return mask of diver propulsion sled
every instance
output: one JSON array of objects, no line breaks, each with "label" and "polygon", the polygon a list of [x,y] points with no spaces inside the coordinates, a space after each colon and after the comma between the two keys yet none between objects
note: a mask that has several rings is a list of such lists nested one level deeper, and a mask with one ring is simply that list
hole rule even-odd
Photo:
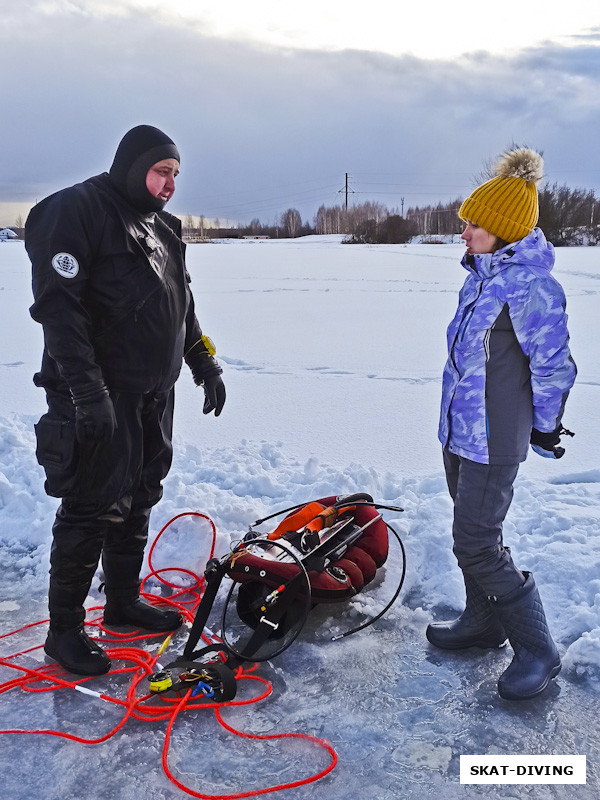
[{"label": "diver propulsion sled", "polygon": [[[216,703],[233,699],[237,690],[233,669],[245,661],[263,661],[283,652],[298,637],[312,607],[323,603],[339,603],[354,596],[373,580],[377,571],[388,559],[389,530],[394,534],[402,550],[402,576],[393,598],[377,616],[357,628],[332,638],[341,638],[362,629],[381,617],[397,599],[404,579],[405,557],[403,545],[397,533],[381,518],[380,508],[402,512],[401,508],[376,503],[368,493],[359,493],[340,497],[330,496],[278,512],[253,523],[245,537],[223,558],[209,560],[205,571],[206,587],[182,655],[160,672],[150,676],[150,691],[155,694],[178,693],[191,688],[194,696],[200,693]],[[224,578],[230,578],[231,584],[222,610],[221,641],[196,650]],[[266,534],[257,532],[254,528],[282,514],[287,514],[274,530]]]}]

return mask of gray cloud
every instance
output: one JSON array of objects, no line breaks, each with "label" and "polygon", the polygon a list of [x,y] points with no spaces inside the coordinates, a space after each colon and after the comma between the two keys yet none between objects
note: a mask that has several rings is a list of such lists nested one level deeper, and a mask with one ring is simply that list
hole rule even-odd
[{"label": "gray cloud", "polygon": [[182,172],[171,210],[177,213],[269,221],[290,205],[310,219],[320,204],[338,202],[345,172],[349,171],[355,200],[378,199],[390,206],[424,204],[465,194],[483,163],[514,141],[544,149],[549,179],[591,188],[600,184],[600,158],[595,141],[600,119],[600,49],[588,37],[577,46],[566,47],[550,42],[508,58],[475,52],[457,61],[429,61],[357,51],[334,53],[277,50],[205,38],[193,28],[155,22],[149,14],[102,20],[82,13],[32,14],[24,25],[15,18],[1,31],[0,65],[13,99],[4,108],[0,136],[5,165],[0,181],[0,200],[34,200],[63,186],[109,168],[119,137],[133,125],[145,122],[159,126],[175,139],[182,154]]}]

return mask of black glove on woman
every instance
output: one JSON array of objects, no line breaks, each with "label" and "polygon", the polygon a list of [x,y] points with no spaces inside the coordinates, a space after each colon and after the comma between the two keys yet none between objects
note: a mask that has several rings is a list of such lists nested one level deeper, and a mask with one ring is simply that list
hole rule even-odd
[{"label": "black glove on woman", "polygon": [[565,449],[559,446],[561,435],[574,436],[574,433],[566,429],[559,425],[553,432],[542,432],[534,428],[531,433],[530,442],[534,451],[541,456],[549,458],[560,458],[565,454]]}]

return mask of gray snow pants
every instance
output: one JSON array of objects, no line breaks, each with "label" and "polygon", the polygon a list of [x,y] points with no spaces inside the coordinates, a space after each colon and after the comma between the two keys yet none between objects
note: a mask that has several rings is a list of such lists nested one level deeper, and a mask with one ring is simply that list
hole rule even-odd
[{"label": "gray snow pants", "polygon": [[524,575],[514,564],[509,550],[503,545],[502,526],[513,497],[513,485],[520,464],[502,465],[480,464],[454,454],[444,447],[443,458],[449,492],[454,502],[453,541],[453,550],[462,571],[474,579],[488,596],[502,597],[525,583]]}]

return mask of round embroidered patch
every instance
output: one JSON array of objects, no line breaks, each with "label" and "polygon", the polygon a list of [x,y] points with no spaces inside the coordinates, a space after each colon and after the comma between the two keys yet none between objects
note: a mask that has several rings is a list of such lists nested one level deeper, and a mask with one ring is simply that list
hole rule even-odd
[{"label": "round embroidered patch", "polygon": [[56,254],[52,259],[52,266],[59,274],[66,278],[73,278],[78,274],[79,266],[77,259],[73,256],[67,253],[62,252]]}]

